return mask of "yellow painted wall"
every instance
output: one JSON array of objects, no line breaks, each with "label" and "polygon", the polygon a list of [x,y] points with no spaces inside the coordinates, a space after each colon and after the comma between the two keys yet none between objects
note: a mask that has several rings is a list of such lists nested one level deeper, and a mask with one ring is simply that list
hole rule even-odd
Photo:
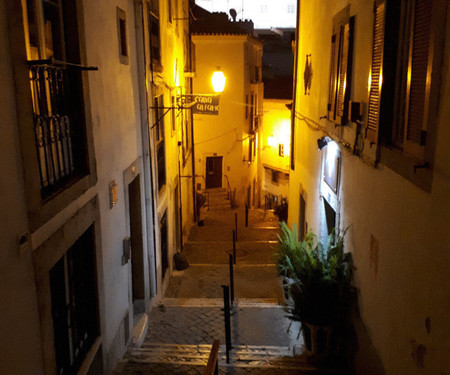
[{"label": "yellow painted wall", "polygon": [[[194,94],[214,93],[210,82],[212,74],[219,66],[226,76],[226,87],[219,100],[219,116],[194,114],[194,130],[196,165],[196,174],[202,176],[196,178],[196,183],[201,183],[203,190],[205,186],[206,156],[223,156],[223,172],[222,187],[227,187],[227,181],[224,175],[227,175],[231,189],[236,189],[236,198],[241,205],[244,201],[247,188],[256,177],[257,169],[257,161],[248,162],[248,139],[249,119],[245,117],[246,109],[245,95],[250,93],[250,86],[248,68],[250,62],[255,62],[257,58],[256,54],[249,55],[246,51],[246,43],[256,49],[261,49],[260,45],[256,45],[246,36],[200,36],[196,35],[192,37],[196,47],[196,77],[194,81]],[[253,89],[262,99],[262,84],[256,84]]]}]

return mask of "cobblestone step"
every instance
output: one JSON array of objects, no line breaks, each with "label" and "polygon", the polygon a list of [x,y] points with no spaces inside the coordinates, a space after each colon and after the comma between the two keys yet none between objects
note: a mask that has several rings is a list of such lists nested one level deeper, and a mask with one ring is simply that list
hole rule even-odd
[{"label": "cobblestone step", "polygon": [[[230,363],[226,364],[226,354],[225,345],[221,345],[219,353],[219,366],[245,367],[260,368],[281,368],[313,371],[316,369],[307,364],[305,360],[301,358],[291,356],[291,350],[287,347],[265,346],[255,346],[245,345],[235,346],[230,353]],[[141,348],[131,350],[128,362],[145,364],[156,363],[167,363],[180,365],[203,366],[207,363],[211,346],[206,344],[202,345],[186,345],[145,343]]]}]

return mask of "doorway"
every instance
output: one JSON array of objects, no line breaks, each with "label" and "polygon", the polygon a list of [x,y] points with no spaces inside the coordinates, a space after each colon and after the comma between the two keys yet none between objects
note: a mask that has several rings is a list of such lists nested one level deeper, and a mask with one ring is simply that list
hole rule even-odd
[{"label": "doorway", "polygon": [[132,299],[135,309],[138,310],[138,305],[143,305],[145,298],[144,265],[142,234],[142,224],[141,201],[140,176],[138,174],[128,186],[129,211],[130,225],[131,254],[132,270]]},{"label": "doorway", "polygon": [[218,188],[222,187],[222,156],[216,156],[212,157],[206,157],[206,189],[213,188]]}]

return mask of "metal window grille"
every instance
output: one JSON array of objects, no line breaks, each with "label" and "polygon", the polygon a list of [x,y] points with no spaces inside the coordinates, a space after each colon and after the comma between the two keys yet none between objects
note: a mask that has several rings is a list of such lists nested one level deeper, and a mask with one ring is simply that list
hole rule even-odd
[{"label": "metal window grille", "polygon": [[30,70],[30,78],[33,106],[33,114],[35,138],[39,165],[41,190],[44,197],[49,195],[63,186],[80,173],[84,162],[75,156],[84,153],[79,147],[83,148],[82,142],[80,142],[81,128],[80,124],[76,123],[71,115],[70,104],[70,80],[68,68],[45,65],[31,65]]}]

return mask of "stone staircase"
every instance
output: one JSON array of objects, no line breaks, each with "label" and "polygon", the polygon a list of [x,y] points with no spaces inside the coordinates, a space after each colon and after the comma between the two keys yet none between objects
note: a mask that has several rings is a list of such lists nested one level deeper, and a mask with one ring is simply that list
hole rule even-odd
[{"label": "stone staircase", "polygon": [[230,209],[230,201],[229,199],[227,190],[224,188],[216,188],[212,189],[207,189],[206,192],[208,196],[207,201],[209,204],[209,209],[216,210],[223,210]]}]

